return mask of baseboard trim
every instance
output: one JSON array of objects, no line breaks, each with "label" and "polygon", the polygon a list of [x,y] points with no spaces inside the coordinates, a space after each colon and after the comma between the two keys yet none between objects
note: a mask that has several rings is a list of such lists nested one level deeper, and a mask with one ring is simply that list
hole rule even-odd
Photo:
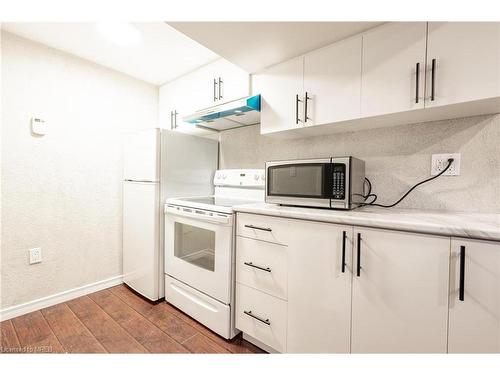
[{"label": "baseboard trim", "polygon": [[25,303],[13,306],[0,310],[0,321],[7,320],[22,315],[63,302],[107,288],[118,285],[123,283],[123,275],[117,276],[79,287],[58,293]]}]

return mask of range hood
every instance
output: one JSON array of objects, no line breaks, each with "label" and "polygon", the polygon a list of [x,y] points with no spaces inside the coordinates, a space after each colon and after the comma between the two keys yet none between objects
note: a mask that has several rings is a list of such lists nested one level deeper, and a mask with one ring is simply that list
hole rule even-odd
[{"label": "range hood", "polygon": [[201,128],[216,131],[220,131],[260,123],[261,98],[259,94],[254,96],[247,97],[222,104],[202,110],[198,111],[191,115],[183,117],[182,120],[195,126]]}]

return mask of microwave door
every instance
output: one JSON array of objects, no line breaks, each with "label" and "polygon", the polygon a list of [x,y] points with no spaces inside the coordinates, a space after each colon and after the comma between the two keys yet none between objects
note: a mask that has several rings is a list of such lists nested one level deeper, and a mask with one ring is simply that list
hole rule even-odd
[{"label": "microwave door", "polygon": [[270,203],[319,207],[330,207],[331,191],[331,164],[330,159],[315,159],[305,161],[297,160],[289,162],[269,162],[266,164],[267,172],[267,178],[266,201]]}]

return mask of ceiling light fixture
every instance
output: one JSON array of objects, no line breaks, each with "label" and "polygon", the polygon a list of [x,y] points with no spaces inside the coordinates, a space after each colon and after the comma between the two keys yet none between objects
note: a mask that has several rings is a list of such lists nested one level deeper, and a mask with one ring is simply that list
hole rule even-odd
[{"label": "ceiling light fixture", "polygon": [[139,29],[134,25],[130,23],[122,22],[101,22],[96,24],[96,29],[111,42],[120,46],[128,46],[135,45],[141,42],[142,38],[142,35]]}]

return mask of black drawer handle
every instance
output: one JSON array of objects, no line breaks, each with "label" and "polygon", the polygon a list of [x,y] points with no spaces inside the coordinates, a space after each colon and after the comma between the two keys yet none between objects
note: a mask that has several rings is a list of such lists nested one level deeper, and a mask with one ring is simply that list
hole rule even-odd
[{"label": "black drawer handle", "polygon": [[272,232],[272,230],[273,229],[269,228],[260,227],[252,225],[248,224],[250,225],[243,225],[246,227],[252,229],[265,231],[269,232]]},{"label": "black drawer handle", "polygon": [[268,267],[264,267],[256,265],[251,262],[244,262],[244,265],[251,267],[267,272],[271,272],[271,269]]},{"label": "black drawer handle", "polygon": [[357,236],[357,277],[360,277],[361,267],[361,233],[358,233]]},{"label": "black drawer handle", "polygon": [[267,325],[269,325],[271,324],[269,319],[265,319],[257,316],[253,314],[251,310],[249,311],[244,311],[244,315],[245,314]]},{"label": "black drawer handle", "polygon": [[346,241],[346,231],[343,231],[342,242],[342,258],[341,262],[342,262],[341,268],[341,272],[344,273],[345,273],[345,265],[346,267],[345,259]]},{"label": "black drawer handle", "polygon": [[465,246],[461,246],[460,249],[460,270],[459,291],[459,299],[460,301],[464,301],[465,281]]}]

